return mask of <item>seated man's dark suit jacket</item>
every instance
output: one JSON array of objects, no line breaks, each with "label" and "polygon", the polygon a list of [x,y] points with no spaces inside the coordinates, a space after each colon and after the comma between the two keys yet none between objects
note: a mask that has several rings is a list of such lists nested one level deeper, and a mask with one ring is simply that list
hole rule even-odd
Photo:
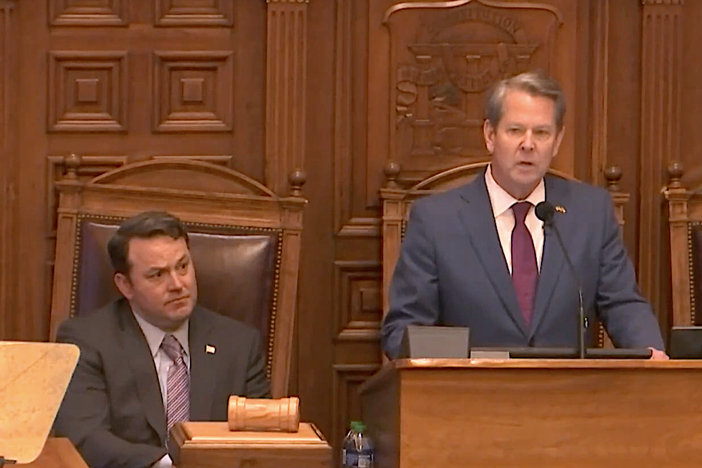
[{"label": "seated man's dark suit jacket", "polygon": [[[62,324],[56,341],[76,344],[82,353],[54,425],[56,436],[68,436],[91,468],[138,468],[150,466],[165,455],[166,417],[156,369],[148,344],[126,300],[121,299],[85,317],[73,318]],[[270,392],[258,332],[241,323],[196,305],[189,322],[190,380],[190,421],[227,421],[228,396],[268,397]],[[206,353],[207,344],[215,348],[215,353]]]},{"label": "seated man's dark suit jacket", "polygon": [[[566,265],[563,253],[551,229],[546,227],[543,252],[531,327],[523,318],[499,238],[483,172],[471,182],[453,190],[423,198],[414,202],[390,289],[390,307],[382,326],[382,347],[392,359],[399,355],[402,336],[407,325],[448,325],[469,327],[471,347],[576,347],[578,334],[578,284]],[[616,346],[664,349],[661,334],[650,306],[639,293],[634,270],[624,248],[609,193],[600,188],[547,175],[545,179],[546,200],[555,206],[562,206],[566,213],[555,212],[554,220],[582,283],[584,306],[590,322],[599,316]],[[594,327],[590,327],[588,341],[592,343]]]}]

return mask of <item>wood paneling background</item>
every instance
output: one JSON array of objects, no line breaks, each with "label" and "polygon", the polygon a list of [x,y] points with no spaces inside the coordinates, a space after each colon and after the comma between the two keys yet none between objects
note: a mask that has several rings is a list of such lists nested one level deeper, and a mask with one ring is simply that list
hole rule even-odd
[{"label": "wood paneling background", "polygon": [[566,139],[554,167],[600,185],[604,167],[617,164],[623,170],[622,190],[632,195],[626,210],[625,241],[637,266],[642,289],[653,302],[663,327],[667,327],[670,305],[666,215],[660,191],[669,162],[682,160],[688,178],[702,182],[702,112],[702,67],[698,66],[702,27],[702,2],[690,0],[462,0],[446,1],[346,0],[0,0],[0,339],[47,339],[55,225],[54,181],[63,172],[62,157],[75,152],[84,158],[79,177],[91,177],[128,162],[166,156],[203,159],[239,170],[281,194],[287,191],[289,173],[299,167],[308,174],[303,193],[309,200],[305,215],[293,392],[301,396],[303,418],[317,423],[337,449],[349,419],[361,417],[357,387],[380,366],[379,322],[382,315],[379,189],[384,183],[383,167],[390,161],[401,165],[400,184],[408,184],[442,168],[486,158],[479,130],[484,91],[497,77],[532,68],[546,69],[561,81],[568,99]]}]

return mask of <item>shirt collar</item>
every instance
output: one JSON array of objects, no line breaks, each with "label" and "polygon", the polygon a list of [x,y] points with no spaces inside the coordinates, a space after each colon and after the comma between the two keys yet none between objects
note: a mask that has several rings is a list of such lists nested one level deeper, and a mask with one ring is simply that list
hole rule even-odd
[{"label": "shirt collar", "polygon": [[518,200],[511,195],[499,186],[492,175],[491,165],[488,165],[485,175],[485,180],[494,216],[496,218],[511,209],[512,205],[520,201],[528,201],[534,206],[541,202],[545,201],[545,185],[543,177],[535,189],[523,200]]},{"label": "shirt collar", "polygon": [[[167,333],[163,330],[155,326],[142,317],[136,310],[132,308],[132,312],[146,338],[152,357],[155,357],[160,348],[162,342]],[[177,329],[170,333],[177,339],[187,356],[189,356],[188,333],[189,335],[189,320],[187,320]]]}]

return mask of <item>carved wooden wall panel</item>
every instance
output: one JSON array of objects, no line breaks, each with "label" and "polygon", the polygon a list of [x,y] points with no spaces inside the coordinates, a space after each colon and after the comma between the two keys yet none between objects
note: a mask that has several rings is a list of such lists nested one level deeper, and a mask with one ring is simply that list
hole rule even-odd
[{"label": "carved wooden wall panel", "polygon": [[18,16],[15,2],[2,0],[0,4],[0,337],[8,336],[12,325],[12,318],[8,312],[14,310],[15,297],[14,293],[15,277],[14,270],[16,255],[14,211],[16,197],[15,168],[16,164],[15,139],[16,126],[14,115],[16,111],[17,65]]},{"label": "carved wooden wall panel", "polygon": [[231,26],[233,22],[235,3],[228,0],[215,0],[207,2],[204,6],[202,1],[194,0],[154,0],[155,9],[156,25],[161,26]]},{"label": "carved wooden wall panel", "polygon": [[385,12],[383,20],[390,34],[389,74],[390,106],[389,158],[401,164],[404,171],[423,173],[436,167],[436,158],[442,158],[444,164],[457,165],[469,158],[482,158],[485,154],[482,132],[484,94],[497,79],[536,68],[551,72],[557,63],[556,42],[563,17],[561,11],[551,6],[513,5],[474,1],[459,7],[449,7],[447,2],[442,8],[410,3],[394,5]]},{"label": "carved wooden wall panel", "polygon": [[287,190],[289,172],[300,167],[308,174],[303,193],[310,201],[305,211],[298,314],[297,379],[290,388],[302,398],[302,417],[315,422],[338,449],[348,421],[361,415],[356,388],[381,365],[379,330],[382,313],[379,190],[388,160],[401,164],[398,183],[405,184],[452,165],[486,159],[479,130],[485,89],[494,79],[534,67],[545,68],[562,82],[568,101],[566,139],[554,167],[601,185],[603,168],[614,163],[622,167],[621,188],[632,196],[625,210],[625,241],[637,264],[643,289],[663,316],[669,300],[665,226],[660,194],[666,164],[675,157],[683,161],[686,177],[702,182],[702,131],[702,68],[695,66],[702,35],[702,2],[675,0],[468,0],[435,1],[359,0],[0,0],[0,337],[40,340],[48,336],[48,315],[56,215],[53,183],[64,170],[62,157],[75,152],[83,157],[77,177],[87,178],[129,162],[154,158],[197,158],[237,169],[282,194]]},{"label": "carved wooden wall panel", "polygon": [[233,63],[232,53],[228,51],[186,52],[155,51],[154,56],[154,67],[153,93],[154,103],[153,113],[154,119],[154,130],[158,132],[230,132],[232,128],[232,117],[233,113],[232,90],[234,86]]},{"label": "carved wooden wall panel", "polygon": [[125,26],[128,22],[128,5],[127,0],[104,0],[97,2],[94,0],[49,0],[49,18],[52,26]]},{"label": "carved wooden wall panel", "polygon": [[[368,113],[370,141],[383,146],[374,147],[370,154],[383,154],[402,166],[401,179],[417,181],[432,172],[486,157],[481,130],[485,92],[495,80],[529,69],[543,69],[561,80],[570,108],[566,121],[566,128],[575,128],[575,113],[588,108],[576,99],[576,78],[579,64],[572,59],[573,54],[587,52],[578,48],[576,29],[579,20],[577,2],[554,1],[537,3],[523,2],[517,3],[473,0],[454,2],[399,3],[386,1],[370,2],[371,16],[382,16],[382,23],[369,30],[374,62],[387,64],[372,70],[369,82],[370,92],[377,97]],[[567,133],[556,167],[568,173],[574,173],[575,133]],[[374,158],[369,163],[367,176],[382,172],[382,158]],[[379,187],[375,186],[366,193],[374,198]],[[582,64],[580,73],[588,73]]]},{"label": "carved wooden wall panel", "polygon": [[[90,176],[122,163],[157,157],[200,158],[222,163],[264,182],[263,140],[265,87],[265,6],[259,2],[211,1],[43,0],[16,3],[24,35],[17,45],[23,58],[19,72],[24,79],[17,83],[18,99],[22,104],[17,145],[22,158],[14,158],[18,174],[17,197],[21,206],[32,206],[32,211],[16,207],[14,214],[22,232],[15,245],[25,260],[16,265],[17,288],[13,297],[23,314],[13,318],[6,332],[18,338],[41,339],[48,332],[46,319],[54,249],[55,197],[53,186],[62,156],[75,152],[83,157],[80,177]],[[235,114],[235,105],[247,110]]]},{"label": "carved wooden wall panel", "polygon": [[76,51],[74,52],[51,52],[49,57],[48,112],[49,132],[126,132],[128,127],[128,83],[127,52],[110,52]]},{"label": "carved wooden wall panel", "polygon": [[335,261],[335,282],[333,292],[335,296],[333,300],[336,307],[334,315],[336,326],[336,338],[340,340],[363,340],[374,341],[379,339],[379,324],[382,317],[382,308],[381,291],[378,286],[381,280],[380,271],[381,263],[374,261]]},{"label": "carved wooden wall panel", "polygon": [[266,177],[273,189],[279,192],[287,187],[289,174],[296,169],[304,167],[305,157],[305,141],[307,69],[307,11],[309,0],[267,0],[267,33],[266,76],[267,80],[266,123]]},{"label": "carved wooden wall panel", "polygon": [[640,225],[638,273],[642,292],[653,302],[654,310],[664,314],[669,308],[667,280],[662,282],[662,275],[669,270],[666,266],[669,262],[668,241],[661,188],[666,182],[666,169],[671,162],[680,160],[680,150],[682,54],[683,21],[682,14],[682,0],[643,0],[642,35],[641,153],[639,178],[641,187],[640,204]]}]

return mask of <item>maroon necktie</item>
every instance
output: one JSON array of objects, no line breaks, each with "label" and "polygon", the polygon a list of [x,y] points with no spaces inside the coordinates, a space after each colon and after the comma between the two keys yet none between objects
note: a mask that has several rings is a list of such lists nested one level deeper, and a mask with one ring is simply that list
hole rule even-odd
[{"label": "maroon necktie", "polygon": [[519,202],[512,206],[515,218],[515,224],[511,238],[512,280],[521,310],[527,324],[531,324],[538,273],[535,249],[532,237],[525,223],[525,219],[532,205],[528,202]]}]

